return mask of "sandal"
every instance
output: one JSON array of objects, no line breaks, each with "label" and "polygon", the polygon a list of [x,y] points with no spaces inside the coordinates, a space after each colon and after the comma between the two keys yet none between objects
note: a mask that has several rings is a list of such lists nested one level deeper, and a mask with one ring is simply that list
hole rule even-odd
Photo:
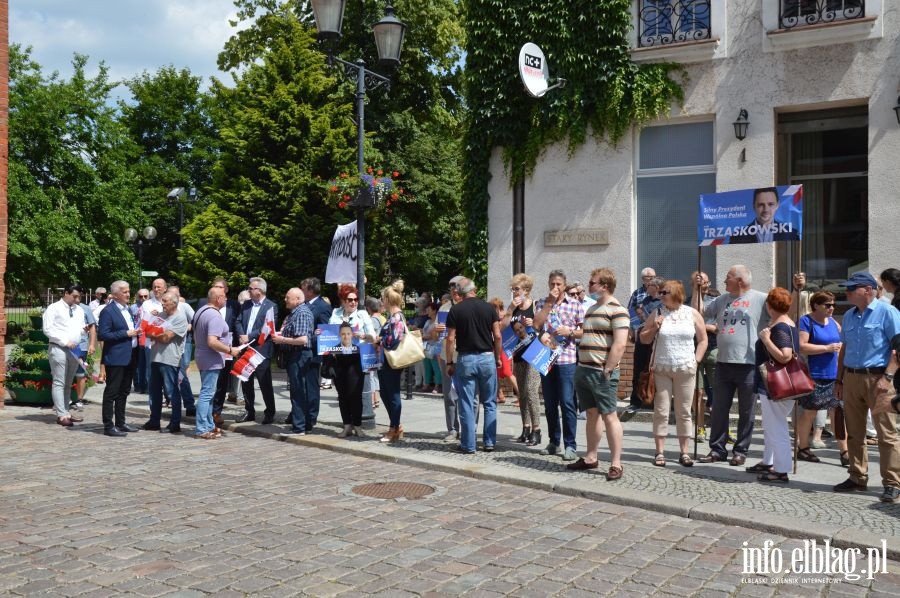
[{"label": "sandal", "polygon": [[678,460],[679,464],[685,467],[693,467],[694,463],[693,459],[686,453],[682,453]]},{"label": "sandal", "polygon": [[609,468],[607,475],[607,481],[613,481],[621,479],[623,475],[623,467],[619,466],[611,465]]},{"label": "sandal", "polygon": [[772,471],[772,466],[760,462],[752,466],[744,468],[747,473],[768,473]]},{"label": "sandal", "polygon": [[845,467],[849,466],[850,462],[848,451],[842,451],[840,454],[840,461],[841,465]]},{"label": "sandal", "polygon": [[789,478],[787,473],[780,473],[772,471],[760,474],[757,479],[761,482],[776,482],[785,483],[789,482]]},{"label": "sandal", "polygon": [[821,461],[819,457],[812,453],[809,447],[801,448],[798,450],[797,457],[800,460],[810,462],[817,463]]},{"label": "sandal", "polygon": [[666,467],[666,459],[663,453],[657,453],[653,461],[654,466],[662,467]]}]

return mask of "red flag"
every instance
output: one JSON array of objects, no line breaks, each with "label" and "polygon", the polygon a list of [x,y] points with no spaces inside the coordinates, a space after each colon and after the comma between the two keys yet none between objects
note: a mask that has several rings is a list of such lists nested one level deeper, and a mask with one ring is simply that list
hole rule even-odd
[{"label": "red flag", "polygon": [[243,381],[247,381],[254,372],[258,365],[264,361],[264,356],[251,347],[248,347],[235,362],[231,373]]},{"label": "red flag", "polygon": [[268,336],[274,334],[275,330],[274,308],[270,308],[267,312],[265,317],[265,321],[260,331],[260,334],[257,341],[258,345],[262,345]]}]

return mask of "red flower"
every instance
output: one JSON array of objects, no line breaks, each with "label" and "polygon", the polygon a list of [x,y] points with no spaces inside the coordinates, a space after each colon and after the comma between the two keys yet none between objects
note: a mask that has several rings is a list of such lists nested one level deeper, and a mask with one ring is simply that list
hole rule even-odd
[{"label": "red flower", "polygon": [[346,207],[346,202],[342,201],[340,203],[339,201],[338,207],[342,209]]},{"label": "red flower", "polygon": [[371,167],[367,167],[366,171],[370,174],[373,172],[373,168]]},{"label": "red flower", "polygon": [[350,200],[350,196],[348,194],[344,194],[343,197],[344,200]]},{"label": "red flower", "polygon": [[380,168],[377,172],[378,177],[383,175],[383,172]]},{"label": "red flower", "polygon": [[330,192],[338,192],[338,187],[336,186],[332,186],[330,190],[332,191]]},{"label": "red flower", "polygon": [[397,200],[399,196],[398,193],[392,193],[391,195],[391,199],[393,200]]},{"label": "red flower", "polygon": [[392,176],[394,178],[398,178],[400,176],[398,171],[393,171]]}]

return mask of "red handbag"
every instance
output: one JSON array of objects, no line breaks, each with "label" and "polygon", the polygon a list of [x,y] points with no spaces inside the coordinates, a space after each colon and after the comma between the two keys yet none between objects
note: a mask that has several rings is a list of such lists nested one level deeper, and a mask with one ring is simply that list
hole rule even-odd
[{"label": "red handbag", "polygon": [[772,359],[765,363],[766,375],[766,384],[769,399],[776,401],[796,399],[812,393],[815,389],[815,384],[812,379],[805,364],[794,353],[790,361],[784,364],[777,362]]}]

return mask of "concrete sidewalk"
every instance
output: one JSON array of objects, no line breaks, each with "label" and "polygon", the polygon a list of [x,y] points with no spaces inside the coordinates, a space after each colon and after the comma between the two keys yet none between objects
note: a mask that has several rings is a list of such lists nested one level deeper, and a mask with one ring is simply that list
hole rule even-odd
[{"label": "concrete sidewalk", "polygon": [[[741,467],[730,467],[727,463],[697,464],[690,469],[677,465],[677,441],[671,436],[666,443],[668,467],[655,467],[650,463],[655,453],[650,422],[642,416],[624,424],[624,478],[609,483],[603,474],[608,466],[608,448],[601,443],[601,467],[590,472],[568,472],[558,456],[540,456],[540,447],[526,447],[511,441],[522,431],[518,408],[508,404],[498,406],[498,440],[495,452],[466,455],[452,454],[443,439],[447,431],[441,395],[414,394],[414,400],[403,400],[402,423],[407,437],[393,446],[378,442],[378,434],[387,428],[387,416],[383,406],[376,409],[375,425],[369,438],[337,439],[341,424],[335,391],[323,391],[319,423],[314,432],[303,437],[281,435],[287,427],[280,424],[291,408],[284,375],[275,373],[277,425],[237,424],[233,420],[243,412],[243,407],[226,403],[226,430],[383,460],[626,505],[697,519],[744,526],[797,538],[831,539],[833,546],[868,548],[886,539],[890,558],[900,559],[900,504],[884,504],[877,499],[881,491],[877,447],[869,447],[870,484],[868,493],[836,494],[830,488],[848,477],[840,463],[836,445],[831,441],[828,448],[814,451],[822,458],[821,464],[801,462],[788,485],[761,484]],[[83,426],[100,425],[100,403],[104,386],[96,386],[88,390]],[[148,411],[147,395],[129,396],[130,424],[141,425]],[[762,431],[758,423],[746,465],[755,464],[762,456]],[[579,420],[578,441],[579,453],[585,448],[584,423]],[[195,394],[200,384],[197,372],[189,373]],[[263,408],[257,388],[257,417],[261,418]],[[185,418],[185,434],[191,434],[192,418]],[[701,443],[697,454],[707,454],[708,447]],[[162,420],[168,421],[167,409]]]}]

